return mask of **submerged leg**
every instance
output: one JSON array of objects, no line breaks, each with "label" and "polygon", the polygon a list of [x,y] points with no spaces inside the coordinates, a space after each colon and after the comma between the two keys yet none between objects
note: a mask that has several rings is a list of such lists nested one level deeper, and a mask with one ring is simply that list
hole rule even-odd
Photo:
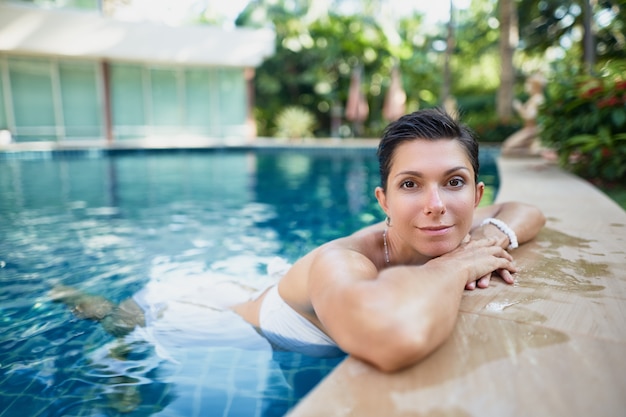
[{"label": "submerged leg", "polygon": [[93,320],[101,323],[104,329],[111,334],[117,337],[122,337],[133,331],[138,326],[145,327],[145,316],[143,311],[135,301],[130,298],[123,301],[118,305],[109,300],[104,297],[82,292],[74,288],[65,286],[57,286],[50,291],[49,295],[53,301],[61,302],[67,305],[78,318]]},{"label": "submerged leg", "polygon": [[108,315],[101,320],[101,324],[106,331],[118,337],[122,337],[131,332],[137,327],[145,327],[145,316],[144,312],[141,308],[132,298],[129,298],[124,300]]},{"label": "submerged leg", "polygon": [[[65,303],[78,318],[98,321],[106,331],[116,337],[121,338],[132,332],[138,326],[145,327],[145,317],[144,312],[138,304],[131,298],[124,300],[118,305],[104,297],[82,292],[74,288],[65,286],[57,286],[50,291],[49,295],[53,301]],[[112,388],[107,391],[108,405],[120,413],[129,413],[138,408],[142,401],[142,397],[135,379],[128,376],[121,375],[111,379]],[[109,350],[108,354],[114,359],[125,361],[131,350],[131,346],[123,343]]]},{"label": "submerged leg", "polygon": [[65,286],[57,286],[50,291],[49,295],[53,301],[61,302],[67,305],[78,318],[99,321],[103,319],[112,312],[115,307],[114,303],[104,297],[82,292],[74,288]]}]

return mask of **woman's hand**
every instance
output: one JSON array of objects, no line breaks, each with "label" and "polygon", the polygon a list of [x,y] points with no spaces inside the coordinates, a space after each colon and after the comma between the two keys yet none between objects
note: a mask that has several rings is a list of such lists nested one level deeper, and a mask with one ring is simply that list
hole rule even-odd
[{"label": "woman's hand", "polygon": [[[494,244],[503,248],[507,248],[510,243],[508,237],[496,227],[490,224],[488,224],[477,228],[472,231],[470,236],[468,235],[464,241],[473,240],[492,240]],[[507,284],[514,284],[514,279],[510,271],[505,269],[497,269],[485,275],[474,281],[468,283],[465,288],[467,290],[474,290],[476,287],[481,288],[486,288],[489,286],[492,275],[494,273],[498,274]]]},{"label": "woman's hand", "polygon": [[489,286],[491,278],[494,273],[498,274],[507,284],[514,284],[514,279],[510,271],[505,269],[498,269],[494,271],[478,279],[479,280],[469,282],[465,287],[466,290],[473,290],[478,287],[479,288],[486,288]]},{"label": "woman's hand", "polygon": [[458,248],[438,258],[448,262],[452,260],[460,263],[460,267],[464,269],[468,269],[469,277],[465,287],[466,290],[472,290],[476,288],[488,288],[493,273],[497,273],[506,283],[513,284],[514,280],[512,274],[518,271],[513,263],[513,257],[501,246],[502,242],[495,238],[483,238],[470,240],[468,236],[461,244]]}]

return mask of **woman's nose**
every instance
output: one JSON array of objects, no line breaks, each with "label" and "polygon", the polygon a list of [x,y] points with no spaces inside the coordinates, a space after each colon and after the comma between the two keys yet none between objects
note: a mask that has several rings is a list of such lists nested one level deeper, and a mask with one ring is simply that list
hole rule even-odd
[{"label": "woman's nose", "polygon": [[432,187],[429,189],[424,207],[424,214],[445,214],[445,205],[441,197],[439,187]]}]

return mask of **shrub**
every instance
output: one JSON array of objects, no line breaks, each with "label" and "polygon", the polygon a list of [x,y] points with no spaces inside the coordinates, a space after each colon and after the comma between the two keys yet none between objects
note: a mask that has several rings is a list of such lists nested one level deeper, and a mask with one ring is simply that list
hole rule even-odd
[{"label": "shrub", "polygon": [[299,139],[307,137],[313,137],[313,131],[316,123],[315,116],[307,110],[301,107],[294,106],[290,106],[283,109],[277,116],[275,121],[276,127],[276,136],[282,138],[295,139]]},{"label": "shrub", "polygon": [[512,118],[509,122],[504,122],[500,120],[496,112],[495,91],[488,91],[483,93],[471,92],[464,94],[460,94],[457,98],[459,111],[461,118],[478,136],[479,142],[501,143],[523,126],[518,118]]},{"label": "shrub", "polygon": [[545,103],[540,108],[539,121],[541,128],[541,137],[542,143],[555,150],[561,165],[584,178],[604,183],[624,183],[626,179],[626,85],[625,72],[623,68],[603,68],[597,75],[585,75],[567,76],[559,73],[547,86]]},{"label": "shrub", "polygon": [[522,124],[516,120],[506,123],[499,121],[495,112],[480,114],[479,113],[466,115],[464,119],[467,124],[477,135],[479,142],[500,143],[507,139],[511,135],[522,128]]}]

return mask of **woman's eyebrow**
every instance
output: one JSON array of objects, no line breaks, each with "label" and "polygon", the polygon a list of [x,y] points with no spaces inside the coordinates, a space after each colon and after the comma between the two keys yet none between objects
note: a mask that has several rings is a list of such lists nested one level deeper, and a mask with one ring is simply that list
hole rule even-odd
[{"label": "woman's eyebrow", "polygon": [[[409,175],[417,177],[423,177],[423,175],[420,171],[406,170],[407,171],[402,171],[395,175],[394,177]],[[471,172],[469,168],[465,166],[458,166],[449,169],[444,172],[444,175],[448,175],[457,171],[461,170],[465,170],[469,172]]]},{"label": "woman's eyebrow", "polygon": [[452,168],[446,171],[445,172],[446,175],[454,172],[460,170],[468,170],[466,171],[470,172],[470,170],[468,167],[464,166],[458,166],[453,168]]}]

